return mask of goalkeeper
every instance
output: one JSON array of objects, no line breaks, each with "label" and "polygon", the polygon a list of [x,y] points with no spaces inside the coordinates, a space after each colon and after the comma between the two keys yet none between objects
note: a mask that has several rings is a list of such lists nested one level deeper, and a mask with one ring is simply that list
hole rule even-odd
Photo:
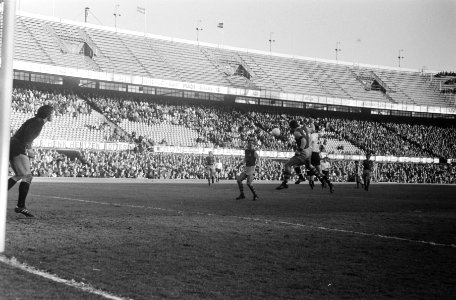
[{"label": "goalkeeper", "polygon": [[25,207],[25,202],[33,177],[31,173],[30,162],[30,158],[34,158],[35,154],[32,148],[32,143],[39,135],[45,123],[52,120],[54,115],[54,110],[52,106],[48,105],[44,105],[39,108],[35,116],[23,123],[10,140],[10,148],[9,159],[11,167],[16,174],[8,179],[8,191],[20,180],[22,180],[19,186],[19,193],[17,205],[15,209],[15,213],[20,213],[28,217],[32,218],[35,216]]}]

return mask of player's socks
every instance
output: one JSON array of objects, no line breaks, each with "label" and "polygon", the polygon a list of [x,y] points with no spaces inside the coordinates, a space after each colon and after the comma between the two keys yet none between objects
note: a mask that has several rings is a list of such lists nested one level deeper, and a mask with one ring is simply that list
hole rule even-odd
[{"label": "player's socks", "polygon": [[253,193],[254,197],[256,196],[256,192],[254,187],[252,186],[254,185],[247,184],[252,193]]},{"label": "player's socks", "polygon": [[309,177],[308,175],[309,180],[309,184],[312,185],[311,183],[313,182],[312,176],[314,176],[320,181],[324,180],[323,179],[323,175],[321,175],[314,167],[310,169],[308,173]]},{"label": "player's socks", "polygon": [[17,182],[18,181],[14,180],[12,177],[8,179],[8,190],[10,190]]},{"label": "player's socks", "polygon": [[333,185],[328,177],[324,176],[323,179],[327,184],[328,185],[330,189],[330,193],[333,193],[334,192],[334,188]]},{"label": "player's socks", "polygon": [[332,184],[330,179],[325,175],[321,174],[317,172],[316,171],[316,176],[322,183],[323,184],[327,184],[330,190],[330,193],[334,193],[334,188],[333,184]]},{"label": "player's socks", "polygon": [[237,182],[241,195],[245,194],[244,193],[244,189],[243,185],[241,181],[237,180]]},{"label": "player's socks", "polygon": [[316,169],[311,169],[311,173],[312,171],[314,176],[315,175],[321,182],[325,182],[329,187],[330,188],[330,192],[333,193],[334,191],[333,185],[328,177],[319,173]]},{"label": "player's socks", "polygon": [[[298,175],[298,180],[294,182],[296,183],[294,184],[300,184],[300,183],[305,181],[305,179],[303,175],[301,174],[303,173],[297,173]],[[295,168],[295,170],[298,169],[300,170],[300,168]]]},{"label": "player's socks", "polygon": [[298,166],[294,168],[296,175],[298,175],[301,180],[301,178],[304,179],[302,175],[302,172],[300,167]]},{"label": "player's socks", "polygon": [[17,206],[20,208],[24,208],[25,206],[25,200],[27,196],[30,187],[30,183],[22,181],[19,186],[19,191],[18,202]]},{"label": "player's socks", "polygon": [[243,181],[237,180],[237,183],[240,191],[240,195],[236,198],[236,200],[240,200],[245,198],[243,185],[242,182]]}]

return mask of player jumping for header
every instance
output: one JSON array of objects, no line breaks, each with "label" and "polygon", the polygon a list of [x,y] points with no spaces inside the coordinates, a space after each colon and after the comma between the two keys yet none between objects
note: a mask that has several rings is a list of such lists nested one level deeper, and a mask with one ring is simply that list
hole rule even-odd
[{"label": "player jumping for header", "polygon": [[290,127],[290,133],[294,136],[296,143],[296,148],[295,155],[292,157],[285,163],[283,175],[283,181],[280,186],[277,187],[278,190],[288,188],[288,184],[287,183],[290,178],[291,174],[291,167],[296,166],[305,165],[308,170],[310,175],[315,175],[319,180],[328,184],[331,193],[335,192],[334,191],[333,185],[328,178],[322,175],[311,163],[311,158],[312,150],[310,140],[310,136],[315,130],[315,126],[312,120],[309,127],[306,126],[300,127],[298,122],[296,120],[292,120],[289,125]]}]

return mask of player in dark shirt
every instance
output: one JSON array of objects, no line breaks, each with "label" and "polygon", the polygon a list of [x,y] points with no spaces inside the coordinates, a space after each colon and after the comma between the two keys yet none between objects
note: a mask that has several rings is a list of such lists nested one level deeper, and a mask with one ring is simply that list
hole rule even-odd
[{"label": "player in dark shirt", "polygon": [[355,161],[355,168],[354,172],[355,180],[358,190],[359,189],[360,184],[363,189],[364,187],[363,176],[360,176],[360,168],[359,161]]},{"label": "player in dark shirt", "polygon": [[370,160],[371,154],[369,153],[366,154],[366,158],[367,159],[363,160],[363,174],[364,188],[367,192],[368,190],[370,185],[371,177],[371,173],[373,170],[373,161]]},{"label": "player in dark shirt", "polygon": [[208,182],[209,186],[211,185],[211,181],[212,179],[212,184],[214,184],[215,172],[215,158],[212,151],[209,151],[209,156],[206,157],[205,160],[206,169]]},{"label": "player in dark shirt", "polygon": [[30,158],[34,158],[35,154],[32,148],[33,141],[38,137],[45,123],[52,120],[54,115],[54,110],[52,106],[48,105],[44,105],[39,108],[35,116],[25,121],[12,137],[10,141],[10,148],[9,159],[11,167],[16,174],[8,179],[8,191],[20,180],[22,180],[19,186],[19,193],[17,205],[15,209],[15,213],[20,213],[28,217],[34,217],[30,211],[26,209],[25,202],[33,177],[31,173],[30,164]]},{"label": "player in dark shirt", "polygon": [[259,164],[259,156],[257,152],[254,148],[254,144],[255,142],[253,138],[249,138],[247,149],[245,149],[245,155],[243,163],[238,166],[239,169],[244,163],[245,168],[237,178],[237,183],[240,191],[240,195],[235,199],[238,200],[245,198],[242,181],[247,179],[247,185],[253,194],[253,201],[259,200],[259,198],[252,184],[254,177],[256,165]]}]

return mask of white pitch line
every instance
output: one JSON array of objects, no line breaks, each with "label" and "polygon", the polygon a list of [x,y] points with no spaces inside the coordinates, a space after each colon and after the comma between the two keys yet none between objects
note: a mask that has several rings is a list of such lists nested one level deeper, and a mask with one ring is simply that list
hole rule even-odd
[{"label": "white pitch line", "polygon": [[[361,232],[349,230],[310,225],[265,219],[247,217],[235,216],[225,216],[219,215],[222,217],[228,217],[251,221],[266,223],[273,223],[283,225],[319,230],[336,232],[345,233],[378,238],[403,241],[414,243],[423,244],[434,246],[456,248],[456,244],[446,244],[429,241],[417,240],[392,236],[370,233]],[[145,209],[151,209],[155,210],[172,212],[182,214],[184,213],[184,211],[154,207],[146,206],[123,204],[103,202],[88,200],[54,196],[50,196],[32,195],[34,196],[52,198],[74,201],[88,203],[96,204],[109,205],[120,207],[138,208]],[[188,212],[200,215],[213,216],[220,216],[212,213],[206,213],[200,212],[190,211]]]},{"label": "white pitch line", "polygon": [[123,298],[95,288],[88,284],[81,282],[77,282],[73,280],[68,280],[61,278],[56,275],[45,272],[37,269],[24,263],[19,262],[15,257],[8,258],[0,253],[0,262],[10,266],[27,272],[53,281],[58,283],[62,283],[66,285],[89,293],[98,295],[103,297],[107,299],[118,300],[125,300],[130,298]]}]

